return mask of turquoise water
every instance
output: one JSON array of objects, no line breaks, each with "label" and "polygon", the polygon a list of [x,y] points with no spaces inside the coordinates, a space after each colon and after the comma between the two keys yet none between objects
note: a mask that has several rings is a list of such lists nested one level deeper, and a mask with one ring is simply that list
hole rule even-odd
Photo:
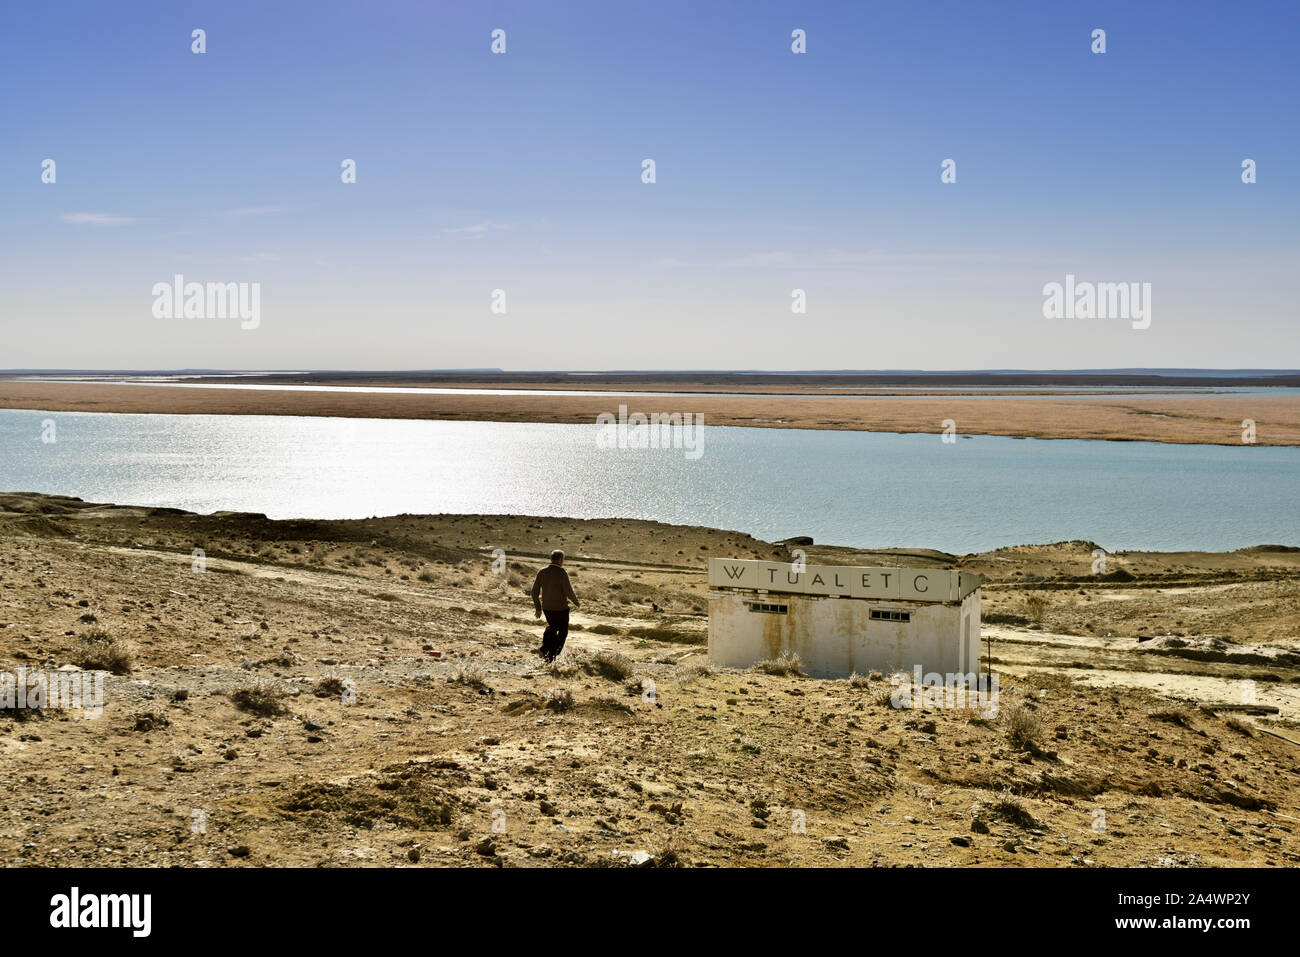
[{"label": "turquoise water", "polygon": [[[937,435],[705,427],[698,459],[681,448],[633,449],[599,448],[596,426],[267,416],[139,415],[0,410],[0,490],[59,493],[94,501],[176,507],[203,512],[225,509],[263,512],[273,517],[353,518],[402,513],[486,513],[643,518],[740,530],[768,540],[806,534],[823,543],[876,547],[908,545],[961,553],[1017,544],[1089,538],[1112,550],[1231,549],[1264,543],[1300,545],[1300,448],[1192,446],[975,436],[945,445]],[[44,421],[54,420],[55,442],[42,442]]]}]

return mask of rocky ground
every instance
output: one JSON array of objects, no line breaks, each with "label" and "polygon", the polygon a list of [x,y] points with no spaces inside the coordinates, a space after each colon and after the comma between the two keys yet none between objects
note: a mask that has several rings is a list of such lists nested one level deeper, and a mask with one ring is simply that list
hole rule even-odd
[{"label": "rocky ground", "polygon": [[[0,799],[0,860],[6,865],[359,866],[909,866],[1293,866],[1300,862],[1300,668],[1300,550],[1263,547],[1229,554],[1115,554],[1093,575],[1093,542],[1072,542],[953,557],[923,550],[878,553],[807,546],[810,562],[958,565],[985,576],[985,632],[1002,691],[997,719],[967,709],[894,709],[884,677],[839,681],[708,666],[704,564],[709,556],[789,558],[787,547],[724,531],[631,521],[412,515],[352,522],[272,522],[256,516],[105,506],[52,496],[0,494],[0,672],[108,667],[104,713],[16,710],[0,713],[0,765],[11,785]],[[532,655],[540,636],[525,589],[552,547],[564,547],[581,604],[564,658],[549,668]],[[1245,700],[1247,690],[1279,715],[1209,713],[1198,702]]]}]

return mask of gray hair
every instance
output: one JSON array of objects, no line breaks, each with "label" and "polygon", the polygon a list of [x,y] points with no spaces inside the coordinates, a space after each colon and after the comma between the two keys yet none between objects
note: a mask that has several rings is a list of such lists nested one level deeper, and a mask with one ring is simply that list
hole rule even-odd
[{"label": "gray hair", "polygon": [[561,562],[564,558],[564,551],[560,549],[552,550],[550,558],[552,562]]}]

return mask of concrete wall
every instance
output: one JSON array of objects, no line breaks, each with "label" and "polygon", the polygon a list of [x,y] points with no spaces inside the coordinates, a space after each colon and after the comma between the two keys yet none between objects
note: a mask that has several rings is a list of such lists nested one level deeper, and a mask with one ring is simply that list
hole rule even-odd
[{"label": "concrete wall", "polygon": [[[980,595],[977,588],[960,601],[948,602],[838,598],[726,589],[710,592],[708,658],[717,665],[742,668],[787,652],[798,654],[807,674],[817,677],[846,677],[852,673],[911,671],[916,664],[927,672],[968,674],[980,670]],[[911,615],[908,623],[870,619],[872,609],[906,611]],[[749,604],[785,605],[785,614],[750,611]]]}]

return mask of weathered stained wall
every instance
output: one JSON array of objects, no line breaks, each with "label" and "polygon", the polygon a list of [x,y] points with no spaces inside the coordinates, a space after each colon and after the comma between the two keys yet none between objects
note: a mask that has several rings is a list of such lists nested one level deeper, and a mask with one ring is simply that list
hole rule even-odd
[{"label": "weathered stained wall", "polygon": [[[918,664],[927,672],[968,674],[980,670],[980,594],[977,589],[959,602],[851,599],[728,589],[710,592],[708,658],[717,665],[743,668],[790,651],[799,655],[806,673],[815,677],[846,677],[853,673],[910,671]],[[871,620],[871,610],[908,611],[909,622]],[[785,614],[750,611],[749,603],[787,606]]]}]

